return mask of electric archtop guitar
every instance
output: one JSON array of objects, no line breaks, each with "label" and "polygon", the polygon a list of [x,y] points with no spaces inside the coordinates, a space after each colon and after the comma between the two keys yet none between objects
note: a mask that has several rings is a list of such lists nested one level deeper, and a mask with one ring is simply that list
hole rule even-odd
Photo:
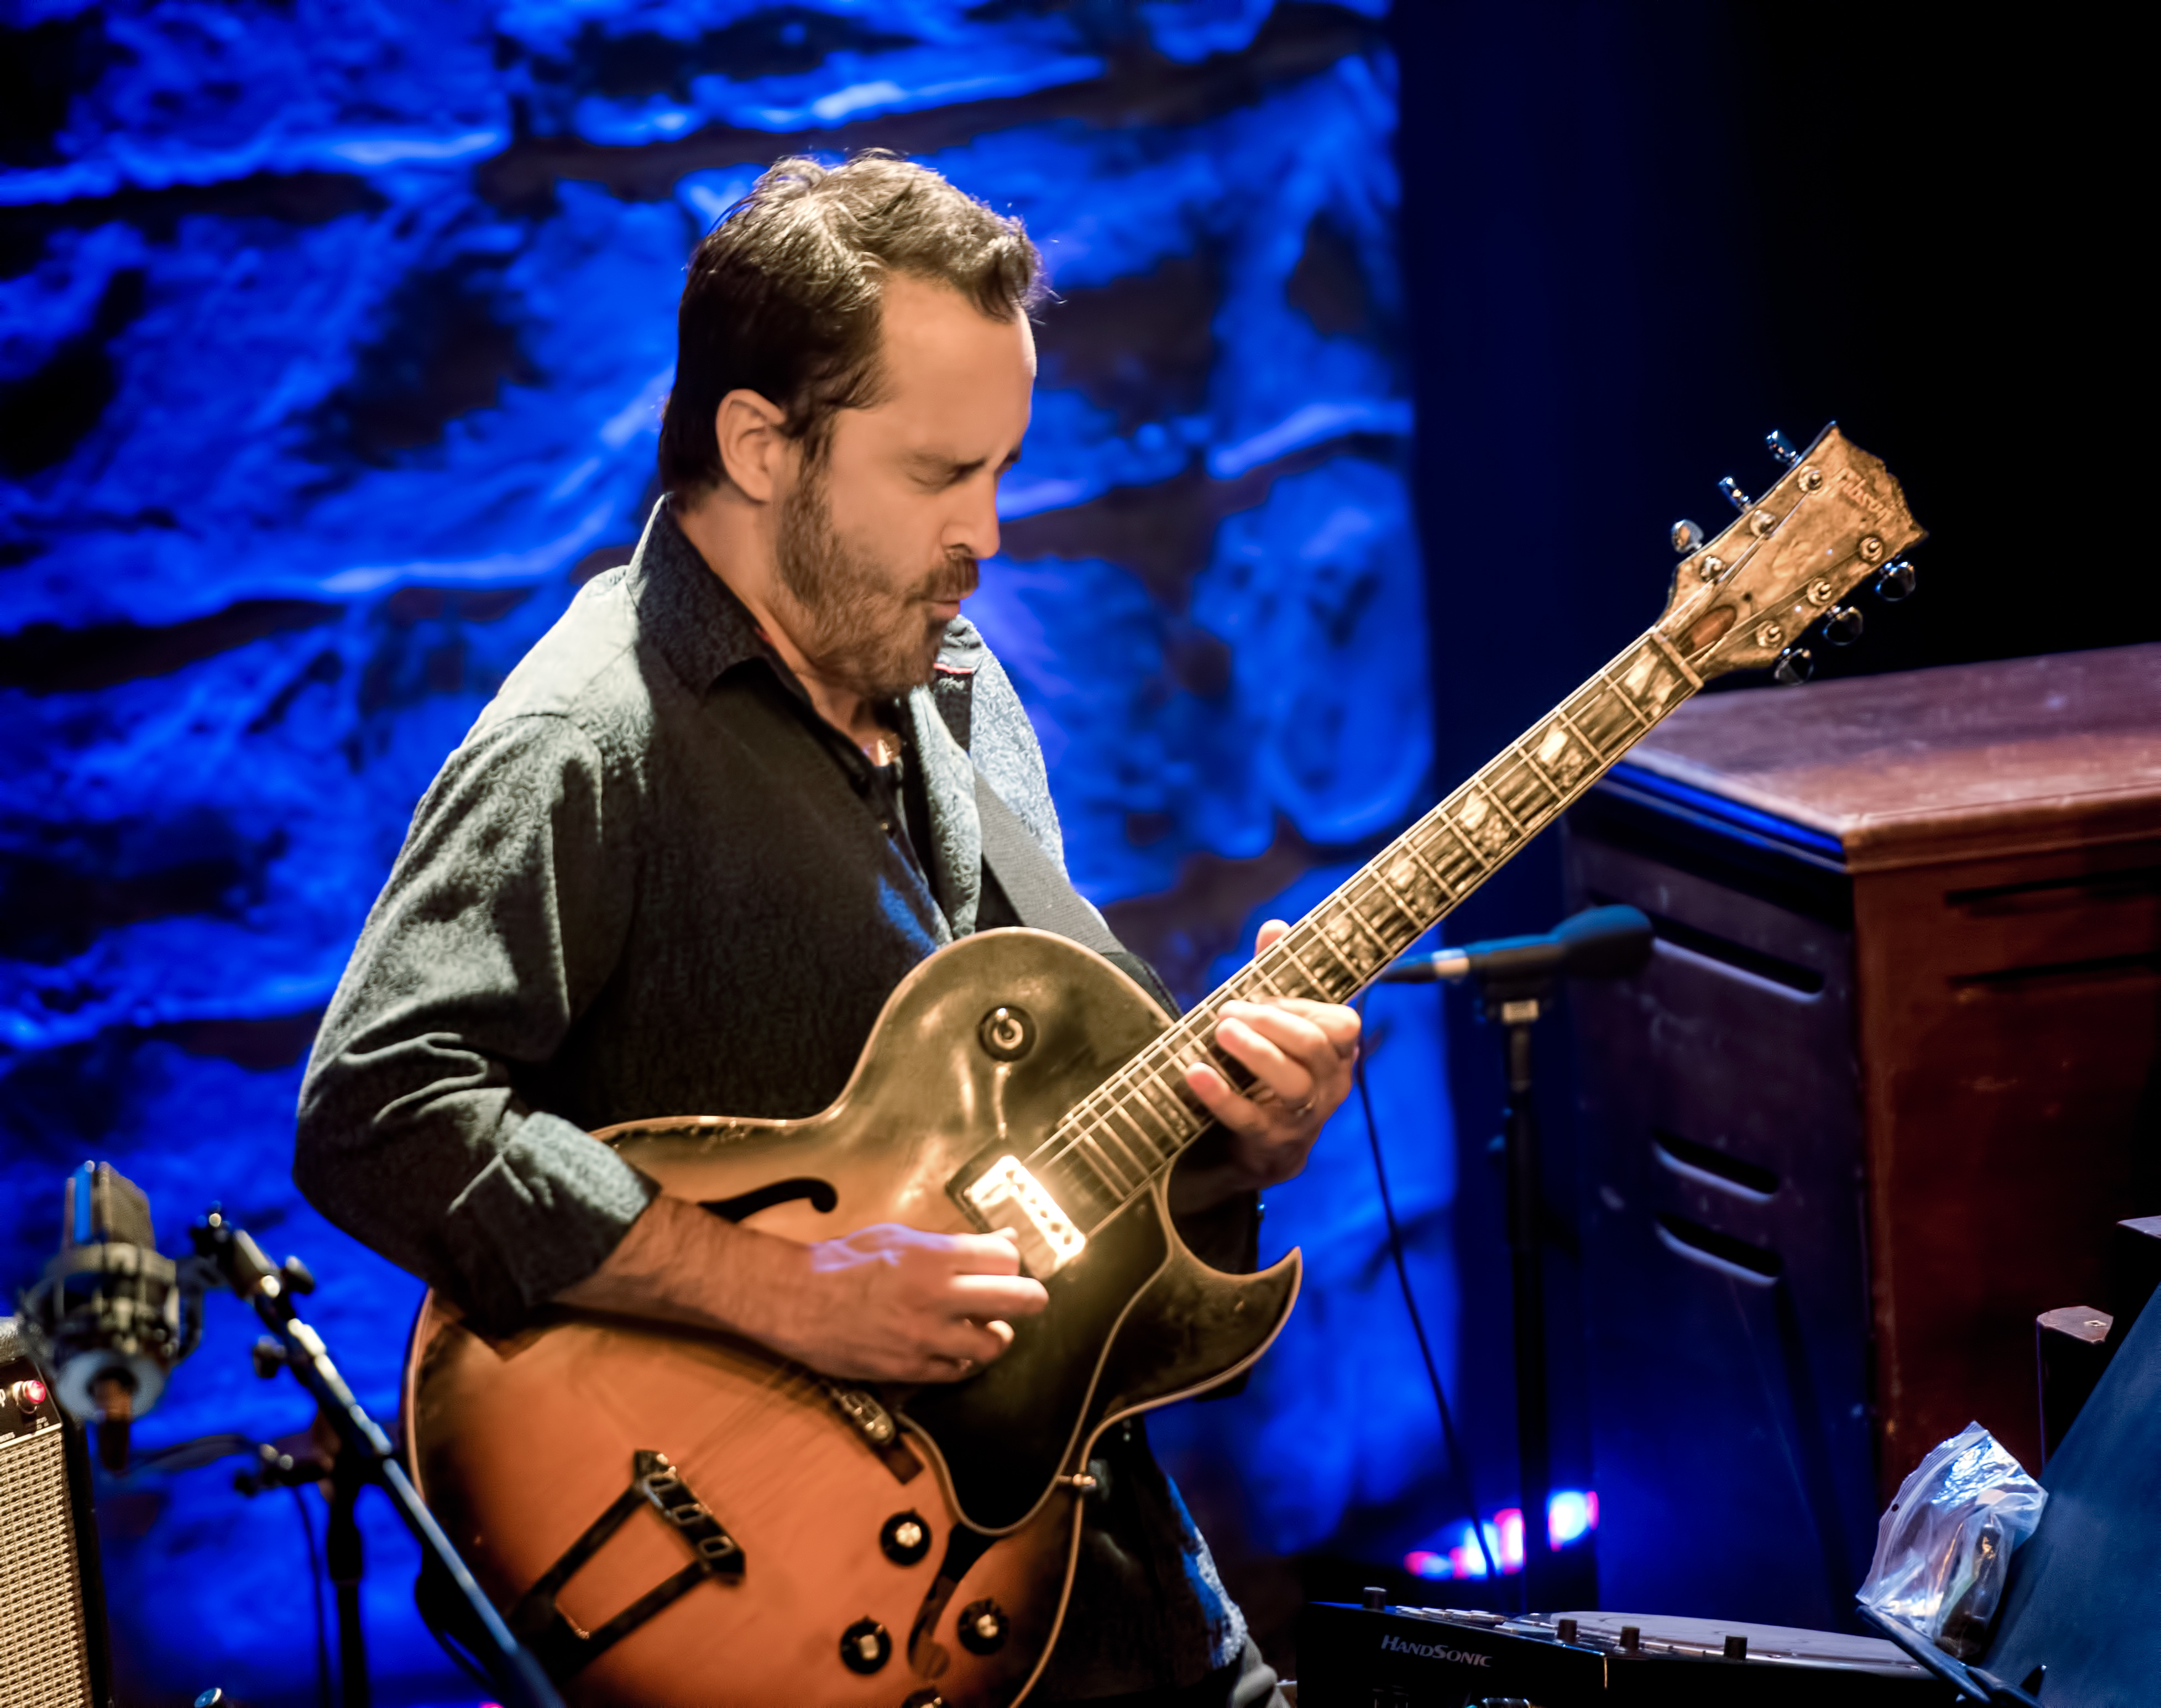
[{"label": "electric archtop guitar", "polygon": [[815,1242],[882,1222],[944,1232],[1010,1228],[1050,1300],[994,1364],[965,1381],[900,1391],[846,1385],[729,1337],[563,1310],[510,1339],[484,1338],[431,1294],[414,1328],[404,1409],[409,1459],[430,1507],[520,1636],[577,1700],[655,1708],[1008,1708],[1033,1685],[1063,1620],[1094,1441],[1120,1419],[1218,1386],[1257,1361],[1284,1325],[1299,1284],[1299,1254],[1252,1276],[1216,1273],[1185,1250],[1169,1218],[1166,1177],[1208,1123],[1183,1076],[1202,1057],[1246,1081],[1210,1040],[1224,1001],[1275,994],[1344,1001],[1362,988],[1712,675],[1768,665],[1794,674],[1806,630],[1858,627],[1844,598],[1867,580],[1893,597],[1912,586],[1898,555],[1922,538],[1894,478],[1832,428],[1801,453],[1772,435],[1785,472],[1760,501],[1730,489],[1741,515],[1714,539],[1679,525],[1679,563],[1665,612],[1651,628],[1191,1013],[1174,1022],[1111,963],[1060,936],[1012,929],[969,936],[924,961],[891,995],[846,1091],[821,1114],[794,1122],[695,1117],[639,1122],[599,1134],[672,1194],[772,1233]]}]

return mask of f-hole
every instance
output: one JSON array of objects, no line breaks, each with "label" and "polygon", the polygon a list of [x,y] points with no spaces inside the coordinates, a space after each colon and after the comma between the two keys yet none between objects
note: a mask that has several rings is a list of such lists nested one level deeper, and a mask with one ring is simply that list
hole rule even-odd
[{"label": "f-hole", "polygon": [[761,1188],[726,1199],[701,1201],[701,1207],[723,1219],[735,1223],[766,1209],[799,1200],[807,1200],[814,1210],[821,1214],[831,1213],[837,1205],[837,1193],[828,1182],[816,1178],[799,1177],[777,1181]]}]

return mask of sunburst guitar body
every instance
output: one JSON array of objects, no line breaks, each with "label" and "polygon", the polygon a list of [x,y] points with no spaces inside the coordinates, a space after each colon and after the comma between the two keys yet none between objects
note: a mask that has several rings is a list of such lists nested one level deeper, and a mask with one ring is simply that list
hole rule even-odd
[{"label": "sunburst guitar body", "polygon": [[[1256,1275],[1229,1276],[1203,1265],[1179,1240],[1157,1175],[1089,1234],[1080,1254],[1044,1277],[1051,1302],[997,1362],[965,1382],[898,1393],[839,1385],[739,1339],[562,1310],[508,1340],[481,1336],[432,1294],[416,1326],[408,1373],[408,1449],[424,1495],[479,1579],[575,1700],[653,1708],[920,1708],[1015,1703],[1037,1675],[1062,1619],[1096,1437],[1122,1418],[1228,1381],[1261,1354],[1288,1316],[1299,1281],[1297,1254]],[[599,1134],[669,1193],[759,1229],[809,1242],[885,1222],[957,1233],[994,1223],[948,1188],[980,1158],[1030,1155],[1067,1112],[1169,1023],[1140,987],[1090,950],[1044,932],[1007,929],[966,939],[927,960],[893,992],[846,1091],[820,1115],[794,1122],[668,1119]]]}]

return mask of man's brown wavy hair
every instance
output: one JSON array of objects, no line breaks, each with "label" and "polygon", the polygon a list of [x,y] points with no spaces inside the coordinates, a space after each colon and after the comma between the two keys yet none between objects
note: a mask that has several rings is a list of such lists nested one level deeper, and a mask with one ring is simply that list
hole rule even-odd
[{"label": "man's brown wavy hair", "polygon": [[663,421],[658,457],[662,487],[680,498],[694,497],[723,482],[715,421],[721,398],[738,388],[756,392],[784,412],[784,432],[804,443],[812,461],[823,459],[835,412],[877,402],[881,310],[885,279],[896,272],[952,286],[992,320],[1026,313],[1045,293],[1039,254],[1018,219],[1002,216],[929,169],[883,150],[867,150],[831,169],[805,156],[778,160],[698,244],[679,308],[679,366]]}]

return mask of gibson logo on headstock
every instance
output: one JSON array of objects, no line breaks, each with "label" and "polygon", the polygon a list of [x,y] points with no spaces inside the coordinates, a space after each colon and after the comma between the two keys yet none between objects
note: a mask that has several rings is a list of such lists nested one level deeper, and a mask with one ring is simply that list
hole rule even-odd
[{"label": "gibson logo on headstock", "polygon": [[1870,487],[1869,483],[1856,468],[1849,465],[1840,471],[1834,484],[1835,493],[1879,523],[1890,523],[1895,513],[1890,505]]}]

